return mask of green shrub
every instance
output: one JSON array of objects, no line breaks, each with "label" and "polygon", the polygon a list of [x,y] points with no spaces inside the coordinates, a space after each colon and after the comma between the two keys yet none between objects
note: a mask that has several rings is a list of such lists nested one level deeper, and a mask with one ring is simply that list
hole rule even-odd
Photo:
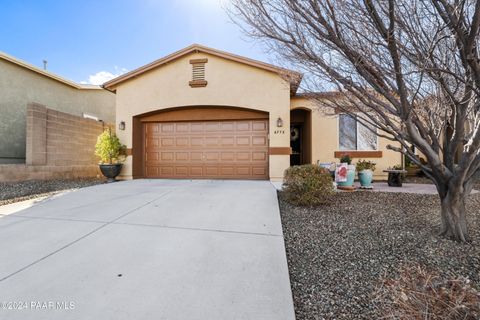
[{"label": "green shrub", "polygon": [[373,162],[368,160],[359,160],[356,164],[356,171],[359,172],[364,170],[368,170],[375,171],[376,165],[377,164]]},{"label": "green shrub", "polygon": [[102,164],[110,164],[122,162],[124,159],[125,151],[126,147],[120,143],[120,141],[116,135],[111,133],[111,129],[106,129],[103,133],[98,136],[97,141],[95,148],[95,155],[99,156]]},{"label": "green shrub", "polygon": [[296,205],[307,206],[314,206],[327,203],[333,195],[334,191],[333,182],[329,172],[324,168],[314,165],[303,165],[301,166],[294,166],[289,168],[285,171],[284,184],[284,194],[289,202]]},{"label": "green shrub", "polygon": [[344,154],[340,159],[340,163],[347,163],[349,165],[351,164],[352,160],[351,156],[348,154]]}]

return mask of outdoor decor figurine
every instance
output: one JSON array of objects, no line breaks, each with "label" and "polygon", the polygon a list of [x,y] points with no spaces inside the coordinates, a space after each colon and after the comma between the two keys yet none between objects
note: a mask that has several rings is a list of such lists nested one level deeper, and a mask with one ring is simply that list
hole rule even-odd
[{"label": "outdoor decor figurine", "polygon": [[348,154],[344,154],[340,160],[340,164],[338,166],[337,164],[335,179],[337,183],[337,188],[341,190],[353,191],[355,188],[353,187],[355,176],[356,169],[354,165],[351,164],[352,159]]}]

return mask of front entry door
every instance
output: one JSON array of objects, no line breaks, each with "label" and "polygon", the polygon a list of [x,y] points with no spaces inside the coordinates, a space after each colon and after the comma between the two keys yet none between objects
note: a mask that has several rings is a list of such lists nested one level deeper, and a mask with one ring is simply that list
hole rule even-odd
[{"label": "front entry door", "polygon": [[291,125],[290,134],[290,144],[292,151],[290,158],[290,165],[292,166],[297,165],[301,165],[302,163],[302,137],[303,125],[301,124],[293,124]]}]

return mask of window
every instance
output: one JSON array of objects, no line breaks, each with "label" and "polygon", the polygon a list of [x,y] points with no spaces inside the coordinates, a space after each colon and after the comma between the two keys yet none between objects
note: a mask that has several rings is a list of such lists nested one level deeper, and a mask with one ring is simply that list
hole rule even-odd
[{"label": "window", "polygon": [[207,81],[205,79],[205,64],[209,61],[207,60],[209,59],[206,58],[202,59],[194,59],[190,60],[190,64],[192,65],[192,79],[189,83],[189,85],[193,88],[200,87],[204,87],[207,85]]},{"label": "window", "polygon": [[355,116],[345,114],[341,114],[339,117],[339,146],[340,150],[377,150],[377,135],[362,124],[358,122]]}]

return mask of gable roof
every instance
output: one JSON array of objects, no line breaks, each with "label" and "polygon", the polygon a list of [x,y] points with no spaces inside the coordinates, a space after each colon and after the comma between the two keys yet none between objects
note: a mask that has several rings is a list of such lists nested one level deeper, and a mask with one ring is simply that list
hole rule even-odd
[{"label": "gable roof", "polygon": [[102,86],[103,88],[114,91],[116,86],[130,79],[137,77],[146,72],[161,66],[191,53],[199,53],[199,52],[208,54],[247,65],[275,73],[276,73],[284,77],[290,82],[292,95],[294,94],[298,88],[302,78],[302,74],[298,72],[283,68],[270,64],[230,53],[211,48],[197,44],[192,44],[192,45],[168,55],[136,69],[126,73],[118,77],[106,82]]},{"label": "gable roof", "polygon": [[75,82],[68,80],[57,75],[32,65],[26,62],[9,55],[5,53],[0,51],[0,60],[4,60],[21,67],[61,83],[76,89],[87,90],[98,90],[103,88],[96,85],[83,84],[79,84]]}]

